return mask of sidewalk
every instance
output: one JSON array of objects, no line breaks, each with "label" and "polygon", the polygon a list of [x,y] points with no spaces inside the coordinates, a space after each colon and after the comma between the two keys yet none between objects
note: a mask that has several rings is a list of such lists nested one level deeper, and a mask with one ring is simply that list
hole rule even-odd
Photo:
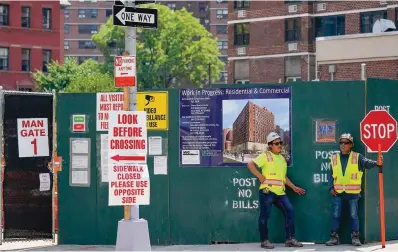
[{"label": "sidewalk", "polygon": [[[115,246],[85,245],[52,245],[50,241],[34,241],[30,242],[24,242],[4,243],[0,247],[0,251],[115,251]],[[381,251],[398,251],[398,241],[392,241],[386,243],[386,248],[382,249],[380,243],[367,244],[360,247],[356,247],[349,245],[343,245],[331,247],[327,247],[322,244],[304,244],[304,247],[300,248],[288,248],[284,247],[284,244],[275,244],[276,248],[268,251],[358,251],[366,252]],[[245,243],[241,244],[231,244],[209,245],[184,245],[162,246],[155,246],[151,249],[154,251],[267,251],[267,250],[260,248],[258,243]]]}]

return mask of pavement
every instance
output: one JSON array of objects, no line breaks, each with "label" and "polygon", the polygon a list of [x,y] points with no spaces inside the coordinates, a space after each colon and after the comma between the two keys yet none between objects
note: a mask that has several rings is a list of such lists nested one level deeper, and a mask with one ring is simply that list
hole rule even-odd
[{"label": "pavement", "polygon": [[[89,245],[58,245],[52,244],[52,241],[37,241],[15,242],[7,242],[0,245],[0,251],[115,251],[115,246]],[[284,244],[274,244],[275,248],[269,251],[346,251],[344,252],[353,251],[371,252],[376,251],[398,251],[398,241],[391,241],[386,243],[386,247],[382,250],[380,243],[365,244],[360,247],[356,247],[349,245],[341,245],[332,247],[328,247],[322,244],[304,243],[303,248],[288,248],[284,247]],[[265,251],[259,247],[259,243],[242,243],[240,244],[228,244],[206,245],[183,245],[161,246],[153,246],[151,251]]]}]

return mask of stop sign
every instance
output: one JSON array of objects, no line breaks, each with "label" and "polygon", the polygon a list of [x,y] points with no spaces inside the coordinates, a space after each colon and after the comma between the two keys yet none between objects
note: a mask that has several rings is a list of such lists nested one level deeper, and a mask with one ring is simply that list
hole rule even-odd
[{"label": "stop sign", "polygon": [[371,151],[376,152],[378,151],[378,146],[380,143],[382,152],[388,152],[397,140],[397,121],[385,110],[371,110],[365,117],[360,124],[361,140]]}]

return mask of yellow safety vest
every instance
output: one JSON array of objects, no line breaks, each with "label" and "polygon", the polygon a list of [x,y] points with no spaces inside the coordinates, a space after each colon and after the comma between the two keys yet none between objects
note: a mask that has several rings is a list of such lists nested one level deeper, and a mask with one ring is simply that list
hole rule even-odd
[{"label": "yellow safety vest", "polygon": [[339,193],[345,192],[349,194],[359,194],[361,191],[361,185],[363,172],[359,170],[358,162],[359,158],[359,154],[355,152],[351,152],[348,159],[346,170],[344,175],[343,175],[340,157],[340,154],[337,153],[331,156],[332,174],[334,181],[334,188],[338,194]]},{"label": "yellow safety vest", "polygon": [[277,156],[278,160],[273,160],[275,159],[269,151],[265,152],[266,160],[264,167],[262,167],[262,174],[266,179],[259,187],[260,190],[266,188],[277,195],[285,195],[285,187],[286,179],[287,165],[286,161],[283,156],[278,157]]}]

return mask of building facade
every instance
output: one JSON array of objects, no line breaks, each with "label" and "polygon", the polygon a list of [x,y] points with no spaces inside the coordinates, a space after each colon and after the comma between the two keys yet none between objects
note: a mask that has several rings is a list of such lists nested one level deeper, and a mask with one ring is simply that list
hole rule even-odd
[{"label": "building facade", "polygon": [[250,101],[249,101],[242,110],[234,122],[232,132],[233,137],[232,142],[232,148],[245,151],[263,151],[267,148],[267,143],[266,138],[269,133],[275,130],[275,115],[270,111],[265,108],[259,106]]},{"label": "building facade", "polygon": [[[92,35],[98,32],[102,24],[104,24],[112,14],[112,8],[114,1],[79,0],[81,1],[71,1],[71,6],[64,10],[64,16],[65,20],[64,31],[65,35],[64,46],[66,57],[75,57],[80,63],[89,58],[103,63],[104,58],[100,50],[91,39]],[[213,34],[215,38],[219,39],[218,47],[222,55],[220,59],[227,64],[227,42],[228,34],[227,30],[228,10],[228,5],[226,0],[218,0],[216,1],[160,1],[159,3],[163,4],[173,10],[178,10],[184,8],[193,13],[193,16],[199,19],[201,24]],[[226,66],[220,77],[215,83],[226,83],[227,78]]]},{"label": "building facade", "polygon": [[61,46],[63,39],[63,17],[61,14],[61,6],[60,1],[0,1],[0,84],[4,89],[15,90],[32,91],[35,85],[30,74],[36,70],[40,70],[47,71],[46,64],[52,60],[56,61],[63,62],[63,47]]},{"label": "building facade", "polygon": [[372,32],[373,23],[380,18],[389,19],[396,22],[398,2],[394,1],[260,1],[239,0],[229,2],[229,18],[228,81],[230,83],[281,83],[285,82],[316,79],[319,72],[316,55],[317,51],[316,44],[316,39],[321,37],[340,36],[351,34],[366,34]]}]

